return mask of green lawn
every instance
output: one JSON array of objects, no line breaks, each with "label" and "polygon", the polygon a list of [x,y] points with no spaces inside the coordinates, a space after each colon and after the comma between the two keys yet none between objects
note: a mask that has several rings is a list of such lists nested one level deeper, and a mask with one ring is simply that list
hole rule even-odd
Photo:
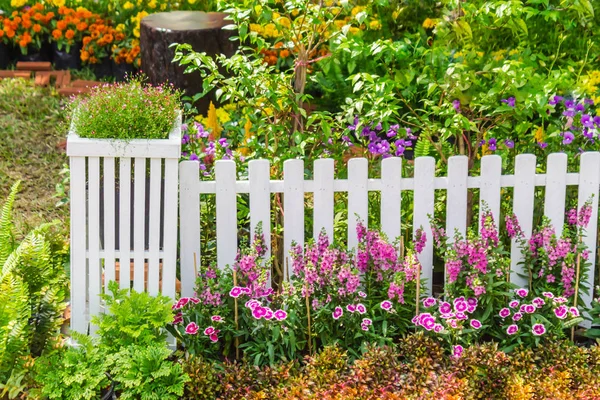
[{"label": "green lawn", "polygon": [[32,81],[17,79],[0,80],[0,195],[3,201],[11,186],[17,179],[22,181],[21,189],[17,199],[14,218],[19,231],[24,232],[42,222],[57,218],[66,221],[68,214],[68,206],[56,208],[55,185],[63,179],[59,172],[68,161],[65,152],[56,146],[66,137],[66,130],[63,124],[65,114],[61,107],[61,100],[52,88],[35,87]]}]

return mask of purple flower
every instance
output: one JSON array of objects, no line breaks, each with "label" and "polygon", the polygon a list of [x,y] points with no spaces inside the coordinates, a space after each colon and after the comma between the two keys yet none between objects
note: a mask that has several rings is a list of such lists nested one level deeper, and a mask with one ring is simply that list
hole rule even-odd
[{"label": "purple flower", "polygon": [[579,317],[580,315],[579,310],[575,307],[570,307],[569,309],[569,313],[574,317]]},{"label": "purple flower", "polygon": [[352,304],[348,304],[346,307],[347,311],[352,313],[356,311],[356,306]]},{"label": "purple flower", "polygon": [[572,109],[568,109],[563,112],[562,115],[568,117],[574,117],[576,112]]},{"label": "purple flower", "polygon": [[186,326],[185,331],[186,334],[195,335],[199,331],[199,327],[195,322],[191,322]]},{"label": "purple flower", "polygon": [[570,109],[574,108],[575,104],[576,103],[572,100],[565,100],[564,103],[565,107],[569,109]]},{"label": "purple flower", "polygon": [[562,319],[566,318],[568,310],[566,306],[564,305],[562,305],[553,310],[557,318]]},{"label": "purple flower", "polygon": [[510,308],[517,308],[519,306],[519,302],[518,300],[514,300],[510,302],[509,305]]},{"label": "purple flower", "polygon": [[360,303],[356,305],[356,311],[361,314],[365,314],[366,312],[367,311],[365,306],[361,303]]},{"label": "purple flower", "polygon": [[574,139],[574,137],[573,133],[569,131],[566,131],[560,134],[563,136],[563,141],[561,142],[565,145],[571,144]]},{"label": "purple flower", "polygon": [[189,160],[192,161],[199,161],[199,158],[197,154],[193,153],[190,156]]},{"label": "purple flower", "polygon": [[213,315],[212,317],[211,315],[211,320],[215,322],[222,322],[225,320],[219,315]]},{"label": "purple flower", "polygon": [[518,288],[520,289],[516,289],[515,292],[519,297],[524,298],[528,295],[528,290],[524,288]]},{"label": "purple flower", "polygon": [[506,104],[511,107],[515,107],[515,97],[510,97],[507,99],[502,99],[501,102]]},{"label": "purple flower", "polygon": [[594,124],[597,126],[595,127],[600,127],[600,116],[596,116],[593,118]]},{"label": "purple flower", "polygon": [[390,311],[392,307],[392,303],[390,301],[386,300],[380,304],[381,308],[387,311]]},{"label": "purple flower", "polygon": [[490,138],[488,141],[488,149],[491,151],[496,151],[497,149],[497,139],[495,138]]},{"label": "purple flower", "polygon": [[544,334],[545,334],[546,330],[545,326],[542,324],[534,324],[532,328],[532,333],[536,336],[540,336]]},{"label": "purple flower", "polygon": [[436,299],[432,297],[427,297],[423,302],[424,307],[427,308],[433,307],[437,302],[437,300]]},{"label": "purple flower", "polygon": [[482,325],[480,321],[476,319],[472,319],[470,322],[471,327],[473,327],[475,329],[480,329]]},{"label": "purple flower", "polygon": [[594,100],[592,99],[587,98],[585,99],[584,100],[584,104],[591,105],[593,106],[594,104]]},{"label": "purple flower", "polygon": [[456,358],[460,358],[464,350],[463,346],[459,345],[455,345],[453,348],[453,356]]},{"label": "purple flower", "polygon": [[509,316],[510,316],[510,312],[509,308],[502,308],[499,313],[499,315],[501,318],[505,318]]},{"label": "purple flower", "polygon": [[452,306],[447,302],[441,302],[439,308],[440,313],[444,314],[448,314],[452,312]]},{"label": "purple flower", "polygon": [[391,126],[390,127],[386,134],[388,138],[396,137],[399,126],[400,125],[396,124]]},{"label": "purple flower", "polygon": [[182,137],[181,143],[184,144],[186,144],[190,142],[190,136],[188,134],[184,134]]},{"label": "purple flower", "polygon": [[545,149],[548,145],[548,143],[544,142],[539,142],[537,143],[538,145],[541,149]]},{"label": "purple flower", "polygon": [[514,314],[512,319],[516,322],[517,321],[521,320],[523,316],[524,315],[520,312],[518,312]]},{"label": "purple flower", "polygon": [[181,126],[181,130],[183,131],[187,131],[188,129],[188,125],[185,123],[184,122]]},{"label": "purple flower", "polygon": [[432,317],[427,317],[423,319],[421,325],[428,331],[430,331],[434,328],[435,324],[435,319]]},{"label": "purple flower", "polygon": [[517,333],[519,329],[517,325],[515,324],[509,325],[506,331],[508,335],[513,335]]},{"label": "purple flower", "polygon": [[219,145],[222,147],[228,147],[229,145],[229,143],[228,143],[226,138],[220,138],[218,141]]},{"label": "purple flower", "polygon": [[[283,310],[279,309],[274,313],[274,317],[279,321],[285,320],[287,317],[287,313]],[[341,311],[341,308],[340,309]]]},{"label": "purple flower", "polygon": [[461,105],[460,101],[457,99],[452,102],[453,108],[454,108],[456,112],[460,113],[460,109]]},{"label": "purple flower", "polygon": [[242,289],[240,287],[236,286],[237,287],[233,287],[230,292],[229,295],[234,298],[238,298],[242,293]]},{"label": "purple flower", "polygon": [[580,103],[575,106],[575,110],[578,112],[581,112],[585,110],[585,105],[581,103]]},{"label": "purple flower", "polygon": [[507,139],[504,142],[505,146],[510,149],[514,148],[514,141]]},{"label": "purple flower", "polygon": [[555,95],[549,100],[548,104],[551,105],[555,105],[562,101],[563,99],[563,97]]},{"label": "purple flower", "polygon": [[333,319],[337,320],[338,319],[343,315],[343,311],[342,307],[339,307],[339,306],[335,308],[332,314]]},{"label": "purple flower", "polygon": [[593,129],[594,127],[594,123],[592,117],[588,114],[583,114],[580,121],[583,126],[589,128]]}]

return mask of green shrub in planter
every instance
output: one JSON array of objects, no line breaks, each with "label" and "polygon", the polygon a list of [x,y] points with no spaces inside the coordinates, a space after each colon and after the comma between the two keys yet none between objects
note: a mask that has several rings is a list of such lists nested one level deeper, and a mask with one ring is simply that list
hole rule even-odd
[{"label": "green shrub in planter", "polygon": [[72,113],[72,128],[81,138],[140,139],[166,139],[174,124],[179,112],[179,92],[167,85],[155,86],[146,85],[139,76],[127,82],[115,84],[107,84],[93,88],[89,96],[75,99],[70,105]]}]

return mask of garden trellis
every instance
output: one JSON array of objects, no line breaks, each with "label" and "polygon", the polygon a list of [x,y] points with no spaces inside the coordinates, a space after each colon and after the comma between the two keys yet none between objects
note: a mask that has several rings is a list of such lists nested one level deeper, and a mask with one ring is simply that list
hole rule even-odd
[{"label": "garden trellis", "polygon": [[[143,264],[148,258],[150,281],[147,290],[157,294],[158,270],[157,259],[163,260],[162,281],[168,288],[164,293],[174,297],[176,246],[176,203],[179,196],[179,227],[181,296],[193,296],[197,270],[202,261],[200,222],[201,195],[216,195],[216,237],[217,265],[222,268],[234,263],[238,248],[237,196],[248,193],[251,235],[261,223],[266,242],[270,243],[272,222],[271,197],[275,192],[283,194],[283,232],[284,254],[288,255],[292,242],[305,243],[305,193],[313,193],[313,237],[317,237],[322,228],[332,238],[334,227],[334,192],[347,193],[348,249],[357,245],[356,231],[357,217],[368,222],[369,192],[381,192],[381,229],[390,239],[401,236],[401,200],[404,193],[413,191],[413,231],[422,226],[428,237],[426,246],[419,258],[431,293],[433,269],[433,247],[429,217],[434,214],[435,192],[441,190],[446,192],[446,231],[465,234],[467,226],[468,190],[479,189],[479,204],[485,203],[500,226],[501,188],[513,188],[512,201],[513,209],[527,238],[532,234],[536,187],[545,187],[544,213],[561,233],[565,217],[567,186],[577,186],[579,208],[591,198],[592,216],[584,241],[590,249],[596,250],[598,210],[598,194],[600,186],[600,152],[581,153],[578,173],[567,173],[568,156],[562,153],[548,155],[545,175],[536,173],[537,158],[530,154],[517,155],[514,174],[502,175],[502,157],[495,155],[482,156],[480,176],[468,176],[468,157],[456,156],[449,158],[447,176],[435,177],[435,158],[421,157],[414,160],[414,173],[412,177],[402,177],[402,158],[382,159],[380,178],[369,178],[368,160],[361,158],[349,159],[347,179],[334,179],[334,160],[320,159],[314,162],[313,179],[305,179],[305,163],[297,159],[284,161],[283,180],[272,180],[270,176],[271,166],[268,160],[252,160],[248,166],[248,180],[238,180],[235,161],[221,160],[215,163],[215,181],[202,181],[197,161],[180,161],[178,174],[176,168],[178,155],[163,151],[155,155],[122,149],[118,155],[107,156],[98,149],[87,157],[87,175],[85,150],[75,150],[76,146],[69,149],[72,169],[72,215],[71,224],[72,264],[72,328],[81,332],[87,332],[88,315],[101,311],[100,292],[100,272],[104,267],[105,281],[114,277],[114,260],[121,258],[123,252],[111,250],[110,234],[106,236],[104,248],[99,240],[100,221],[97,217],[100,181],[99,157],[104,157],[103,179],[106,187],[114,186],[115,175],[111,157],[125,157],[122,174],[127,174],[128,157],[150,156],[155,169],[162,164],[154,160],[165,158],[165,201],[156,201],[160,196],[156,175],[151,175],[149,188],[143,189],[134,184],[134,192],[150,190],[150,208],[147,212],[140,196],[134,206],[134,215],[140,215],[139,210],[150,213],[150,239],[145,249],[143,238],[145,218],[133,218],[134,241],[128,242],[130,229],[128,216],[121,213],[122,224],[118,227],[122,248],[130,248],[128,261],[134,261],[134,275],[130,277],[128,268],[121,268],[121,287],[127,287],[130,278],[136,290],[145,290]],[[512,281],[521,285],[527,283],[522,276],[521,251],[514,241],[511,250]],[[115,201],[106,200],[103,207],[105,215],[114,216]],[[145,163],[135,161],[134,177],[146,175]],[[158,239],[160,215],[164,220],[164,247]],[[592,256],[588,285],[592,287],[595,260]],[[104,218],[104,232],[111,232],[110,218]],[[591,294],[583,296],[587,306],[591,301]],[[124,197],[128,195],[128,185],[123,185]],[[127,209],[127,199],[123,198],[120,203]],[[106,198],[115,194],[103,192]]]}]

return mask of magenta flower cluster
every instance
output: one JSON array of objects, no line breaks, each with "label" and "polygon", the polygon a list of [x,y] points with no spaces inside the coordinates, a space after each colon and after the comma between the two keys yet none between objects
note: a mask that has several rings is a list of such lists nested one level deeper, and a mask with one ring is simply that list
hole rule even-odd
[{"label": "magenta flower cluster", "polygon": [[412,319],[412,323],[418,327],[422,327],[427,331],[432,331],[436,333],[444,332],[450,330],[461,330],[468,324],[473,330],[478,330],[483,326],[481,321],[470,316],[477,308],[478,304],[478,300],[473,297],[466,299],[462,296],[455,299],[451,302],[445,301],[440,301],[432,297],[428,297],[423,302],[423,306],[428,311],[417,315]]},{"label": "magenta flower cluster", "polygon": [[250,299],[245,303],[245,307],[251,310],[253,318],[257,320],[263,319],[265,320],[284,321],[287,317],[287,312],[281,309],[274,311],[269,307],[263,307],[260,302],[254,299]]}]

